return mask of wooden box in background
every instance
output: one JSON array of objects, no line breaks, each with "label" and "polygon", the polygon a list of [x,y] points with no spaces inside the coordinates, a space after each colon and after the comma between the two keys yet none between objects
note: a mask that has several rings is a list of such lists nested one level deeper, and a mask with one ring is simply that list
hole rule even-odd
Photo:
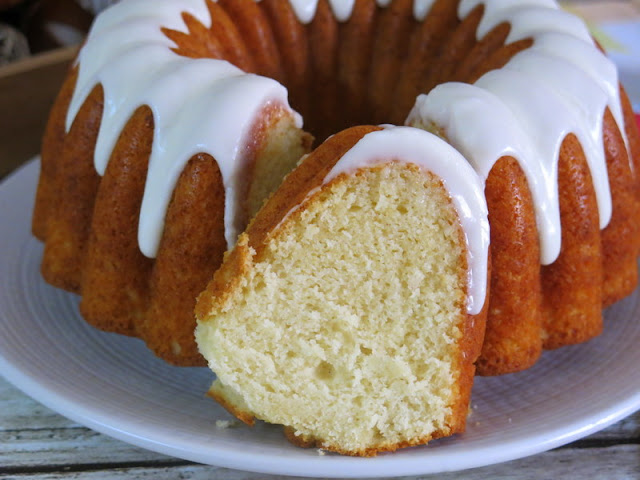
[{"label": "wooden box in background", "polygon": [[67,71],[77,51],[77,46],[59,49],[38,55],[0,68],[0,179],[17,166],[35,155],[39,152],[42,137],[49,111],[65,77]]}]

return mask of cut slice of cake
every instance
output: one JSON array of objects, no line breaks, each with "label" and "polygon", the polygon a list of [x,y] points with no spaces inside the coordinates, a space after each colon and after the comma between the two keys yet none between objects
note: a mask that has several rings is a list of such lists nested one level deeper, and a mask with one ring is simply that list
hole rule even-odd
[{"label": "cut slice of cake", "polygon": [[254,418],[283,425],[291,442],[352,455],[372,455],[463,431],[468,411],[471,386],[484,331],[488,229],[486,206],[478,177],[460,154],[432,134],[409,127],[354,127],[332,137],[301,162],[256,216],[198,301],[196,338],[201,352],[218,376],[209,393],[241,420],[252,425]]}]

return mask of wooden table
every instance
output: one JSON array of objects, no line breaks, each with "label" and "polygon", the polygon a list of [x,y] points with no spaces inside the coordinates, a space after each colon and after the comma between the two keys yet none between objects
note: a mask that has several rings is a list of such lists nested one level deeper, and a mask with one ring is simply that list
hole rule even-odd
[{"label": "wooden table", "polygon": [[[4,480],[27,479],[31,480],[82,479],[98,480],[151,479],[157,480],[170,479],[215,480],[264,479],[289,478],[243,472],[195,464],[144,450],[100,434],[64,418],[23,394],[0,377],[0,478]],[[461,472],[415,478],[446,480],[455,479],[558,479],[569,480],[573,479],[634,480],[640,479],[640,411],[622,421],[598,433],[558,449],[515,461]]]}]

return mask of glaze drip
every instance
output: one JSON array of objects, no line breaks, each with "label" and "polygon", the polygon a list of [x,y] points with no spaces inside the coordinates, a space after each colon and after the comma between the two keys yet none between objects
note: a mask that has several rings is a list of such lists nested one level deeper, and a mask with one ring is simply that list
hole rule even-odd
[{"label": "glaze drip", "polygon": [[559,256],[561,243],[557,173],[560,146],[567,135],[573,133],[580,140],[590,169],[598,204],[601,228],[605,228],[611,217],[612,204],[605,158],[602,122],[606,107],[610,109],[620,129],[624,133],[624,124],[619,95],[618,79],[615,67],[595,45],[583,23],[579,19],[559,10],[555,2],[546,0],[519,0],[508,2],[484,2],[477,0],[462,0],[459,6],[459,15],[464,16],[479,4],[485,3],[485,13],[478,27],[477,37],[481,38],[499,23],[508,22],[512,26],[506,43],[528,38],[534,39],[531,47],[517,54],[502,68],[485,74],[473,85],[446,83],[435,88],[427,95],[420,94],[406,124],[429,129],[439,129],[450,143],[463,153],[485,180],[498,159],[506,155],[516,158],[525,174],[533,196],[541,248],[541,264],[549,265]]},{"label": "glaze drip", "polygon": [[[541,244],[541,263],[551,264],[559,254],[561,237],[557,191],[557,157],[562,140],[571,132],[581,141],[594,182],[599,207],[601,228],[607,225],[612,210],[602,138],[602,118],[607,107],[625,135],[616,68],[595,45],[582,21],[559,9],[553,0],[514,0],[506,1],[460,0],[457,16],[463,20],[477,5],[484,4],[484,13],[475,35],[479,40],[496,26],[507,21],[511,25],[507,43],[531,37],[534,46],[515,55],[504,68],[487,73],[473,85],[446,83],[419,97],[405,123],[427,129],[437,126],[452,145],[462,153],[484,180],[499,157],[510,154],[521,163],[534,197]],[[126,0],[104,11],[96,20],[78,58],[78,79],[65,122],[69,131],[79,109],[95,86],[102,85],[104,92],[104,111],[94,157],[97,173],[103,174],[121,130],[137,108],[148,104],[154,116],[154,138],[139,223],[139,249],[149,257],[155,256],[164,225],[164,216],[175,184],[186,162],[196,153],[209,153],[219,164],[225,187],[225,237],[230,248],[237,236],[235,191],[244,162],[242,154],[249,130],[264,108],[275,102],[294,114],[300,128],[303,122],[288,106],[286,88],[271,79],[245,73],[224,60],[187,59],[171,51],[176,45],[162,33],[161,27],[188,33],[181,15],[186,12],[208,28],[212,20],[205,0]],[[365,154],[384,137],[385,158],[413,158],[417,151],[406,145],[411,129],[389,129],[362,140],[362,145],[339,164],[353,169],[370,161]],[[289,0],[300,22],[312,22],[319,0]],[[337,21],[348,21],[356,0],[329,0]],[[464,225],[470,252],[482,251],[483,234],[472,233],[473,225]],[[481,273],[473,273],[473,309],[484,296],[485,279]],[[413,0],[413,15],[419,22],[426,17],[435,0]],[[453,150],[415,140],[419,144],[456,159],[461,157]],[[461,180],[452,172],[445,172],[447,187]],[[376,0],[378,7],[387,7],[391,0]],[[473,252],[475,261],[483,256]]]},{"label": "glaze drip", "polygon": [[[299,21],[304,24],[310,23],[314,18],[319,0],[290,0],[290,3]],[[355,4],[355,0],[328,0],[329,5],[336,19],[341,22],[346,22],[351,16]],[[429,11],[435,0],[414,0],[413,14],[416,20],[421,21],[425,18]],[[376,4],[382,8],[388,7],[392,0],[376,0]]]},{"label": "glaze drip", "polygon": [[[217,161],[222,175],[226,194],[225,209],[225,236],[229,247],[233,246],[239,233],[237,223],[238,209],[235,200],[244,159],[242,153],[250,129],[262,110],[271,102],[288,107],[287,90],[273,79],[245,73],[227,61],[211,59],[190,59],[178,55],[170,49],[176,45],[162,33],[160,27],[186,32],[181,13],[187,12],[207,27],[212,23],[204,0],[127,0],[106,10],[98,17],[78,58],[78,79],[67,115],[66,126],[68,131],[79,109],[95,86],[101,84],[104,91],[104,111],[94,155],[96,171],[103,175],[116,142],[127,121],[139,106],[149,105],[154,115],[154,138],[139,220],[138,239],[141,252],[148,257],[155,257],[164,226],[165,213],[176,183],[187,161],[195,154],[208,153]],[[296,113],[299,128],[303,124]]]},{"label": "glaze drip", "polygon": [[467,312],[472,315],[480,312],[485,301],[488,258],[489,234],[488,212],[484,194],[484,187],[480,178],[464,157],[447,143],[434,135],[414,128],[406,127],[387,126],[382,130],[368,133],[353,146],[336,164],[326,176],[323,183],[328,183],[342,173],[352,173],[360,169],[394,161],[415,164],[425,171],[429,171],[440,178],[450,195],[464,233],[468,252],[468,283]]}]

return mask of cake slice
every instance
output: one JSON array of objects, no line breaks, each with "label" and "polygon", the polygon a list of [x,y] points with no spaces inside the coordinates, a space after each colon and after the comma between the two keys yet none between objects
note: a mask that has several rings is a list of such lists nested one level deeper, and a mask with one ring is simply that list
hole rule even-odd
[{"label": "cake slice", "polygon": [[476,360],[483,340],[486,298],[488,223],[481,182],[462,156],[433,134],[409,127],[353,127],[330,138],[301,162],[262,208],[198,300],[196,339],[200,350],[217,377],[209,393],[235,416],[251,425],[255,418],[284,426],[288,439],[299,446],[313,446],[345,454],[369,456],[464,431]]}]

